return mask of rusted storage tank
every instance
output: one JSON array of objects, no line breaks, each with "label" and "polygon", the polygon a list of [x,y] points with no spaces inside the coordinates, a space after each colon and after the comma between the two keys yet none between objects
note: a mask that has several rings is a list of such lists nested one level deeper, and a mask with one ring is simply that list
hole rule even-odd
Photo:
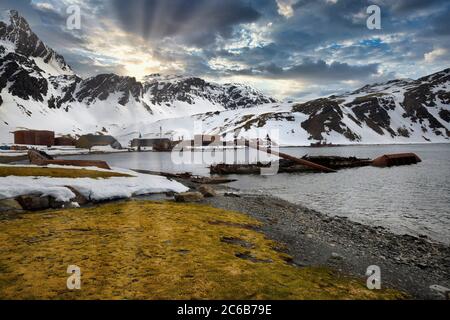
[{"label": "rusted storage tank", "polygon": [[49,146],[54,145],[54,131],[38,130],[19,130],[14,132],[14,144],[35,145],[42,145]]},{"label": "rusted storage tank", "polygon": [[30,130],[19,130],[14,132],[14,143],[17,144],[34,145],[35,143],[35,135],[34,131]]},{"label": "rusted storage tank", "polygon": [[375,159],[372,161],[372,165],[378,167],[385,167],[405,165],[416,164],[422,161],[416,154],[412,153],[401,153],[399,154],[390,154],[384,155]]},{"label": "rusted storage tank", "polygon": [[38,131],[35,131],[35,141],[34,143],[35,145],[52,146],[55,144],[55,135],[53,131],[49,131],[42,130]]},{"label": "rusted storage tank", "polygon": [[14,143],[17,144],[25,144],[25,132],[24,130],[14,131]]},{"label": "rusted storage tank", "polygon": [[76,141],[75,139],[70,137],[65,137],[65,136],[63,137],[56,137],[55,140],[55,146],[75,146]]}]

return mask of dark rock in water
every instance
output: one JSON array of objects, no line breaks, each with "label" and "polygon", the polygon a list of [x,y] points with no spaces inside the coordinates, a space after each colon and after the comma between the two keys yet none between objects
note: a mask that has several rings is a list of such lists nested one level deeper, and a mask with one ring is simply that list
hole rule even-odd
[{"label": "dark rock in water", "polygon": [[217,194],[215,190],[211,187],[206,185],[201,185],[198,189],[198,190],[203,196],[207,198],[210,197],[215,197]]},{"label": "dark rock in water", "polygon": [[180,193],[175,195],[175,201],[178,202],[196,202],[200,201],[204,198],[202,194],[199,192],[187,192],[183,193]]}]

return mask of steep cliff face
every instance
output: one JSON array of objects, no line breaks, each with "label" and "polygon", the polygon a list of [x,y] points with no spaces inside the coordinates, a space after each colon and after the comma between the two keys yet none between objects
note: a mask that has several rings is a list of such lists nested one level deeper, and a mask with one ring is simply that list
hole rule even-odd
[{"label": "steep cliff face", "polygon": [[42,59],[42,62],[55,68],[61,73],[67,74],[71,74],[73,73],[70,67],[66,63],[63,57],[55,52],[54,50],[45,45],[31,29],[27,21],[22,17],[21,17],[17,11],[11,10],[9,13],[9,24],[0,21],[0,40],[10,43],[14,48],[15,53],[22,55],[28,58],[37,58]]}]

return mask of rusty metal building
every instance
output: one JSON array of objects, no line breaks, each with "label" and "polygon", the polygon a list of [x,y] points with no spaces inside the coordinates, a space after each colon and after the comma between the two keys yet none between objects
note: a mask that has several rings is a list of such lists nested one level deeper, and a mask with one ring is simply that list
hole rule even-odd
[{"label": "rusty metal building", "polygon": [[113,137],[109,135],[100,135],[89,134],[81,136],[76,142],[75,145],[77,148],[81,148],[90,149],[94,146],[108,146],[108,145],[115,149],[121,149],[122,147],[120,143]]},{"label": "rusty metal building", "polygon": [[24,145],[34,145],[53,146],[55,143],[55,134],[53,131],[41,130],[19,130],[14,132],[14,143]]},{"label": "rusty metal building", "polygon": [[55,146],[75,146],[76,142],[77,141],[73,138],[68,136],[64,136],[62,137],[56,137],[55,140]]}]

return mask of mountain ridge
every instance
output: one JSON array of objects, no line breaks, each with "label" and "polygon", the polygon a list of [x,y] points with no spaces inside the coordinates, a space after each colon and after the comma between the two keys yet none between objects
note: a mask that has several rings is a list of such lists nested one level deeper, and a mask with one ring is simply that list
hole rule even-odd
[{"label": "mountain ridge", "polygon": [[352,92],[316,99],[302,103],[282,103],[248,86],[240,84],[218,84],[193,76],[150,74],[140,81],[133,77],[112,74],[101,74],[86,78],[76,75],[61,55],[46,45],[34,34],[26,20],[15,11],[9,13],[10,23],[0,22],[0,132],[1,142],[11,142],[10,132],[21,128],[53,130],[60,134],[109,133],[123,138],[122,144],[140,135],[153,136],[163,126],[166,135],[175,138],[186,135],[186,131],[193,133],[195,121],[201,121],[204,133],[220,134],[230,139],[237,135],[248,137],[256,136],[258,130],[280,130],[280,144],[291,145],[306,145],[319,141],[344,144],[363,143],[394,143],[449,142],[450,132],[450,68],[416,79],[398,79],[364,86]]}]

